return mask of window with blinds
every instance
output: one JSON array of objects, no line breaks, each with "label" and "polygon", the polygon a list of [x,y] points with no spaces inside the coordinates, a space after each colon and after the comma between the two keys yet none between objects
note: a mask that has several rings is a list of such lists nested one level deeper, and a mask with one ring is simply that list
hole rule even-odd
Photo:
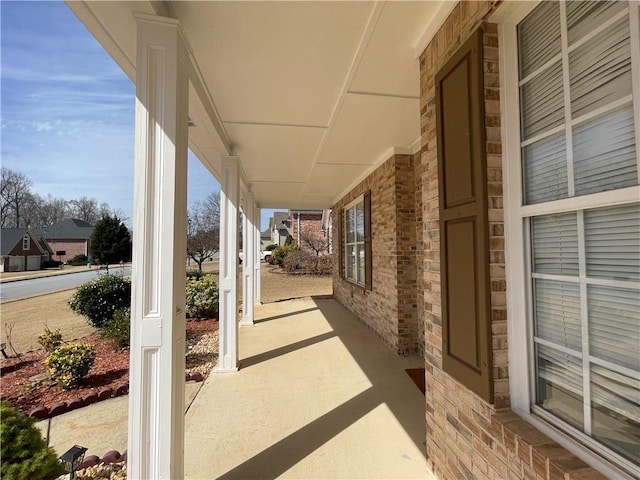
[{"label": "window with blinds", "polygon": [[[517,26],[520,112],[520,145],[522,168],[522,203],[527,206],[522,218],[529,231],[531,320],[533,327],[533,410],[607,454],[626,469],[640,467],[640,291],[640,207],[638,126],[639,118],[640,51],[638,5],[625,2],[570,1],[566,2],[542,2]],[[637,188],[637,194],[622,197],[617,192]],[[577,208],[576,196],[584,198],[585,208]]]},{"label": "window with blinds", "polygon": [[364,287],[365,283],[365,223],[364,198],[362,197],[345,209],[345,233],[346,237],[345,246],[345,278],[350,281]]}]

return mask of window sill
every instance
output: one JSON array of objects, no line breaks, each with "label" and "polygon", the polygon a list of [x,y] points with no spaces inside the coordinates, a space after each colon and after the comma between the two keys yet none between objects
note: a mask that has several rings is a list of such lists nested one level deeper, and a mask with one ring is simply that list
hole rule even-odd
[{"label": "window sill", "polygon": [[348,279],[345,277],[343,277],[342,280],[343,280],[348,284],[363,291],[366,291],[366,288],[364,284],[360,284]]},{"label": "window sill", "polygon": [[549,479],[560,478],[593,480],[611,478],[632,480],[634,477],[619,469],[594,452],[574,440],[536,415],[518,411],[505,410],[497,412],[492,419],[497,429],[502,430],[505,448],[511,453],[518,456],[522,462],[534,469],[537,474]]}]

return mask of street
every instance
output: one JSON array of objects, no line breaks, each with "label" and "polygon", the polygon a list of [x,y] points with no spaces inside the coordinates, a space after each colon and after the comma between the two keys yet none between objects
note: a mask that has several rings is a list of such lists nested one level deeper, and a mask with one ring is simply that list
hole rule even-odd
[{"label": "street", "polygon": [[[106,273],[106,270],[99,270],[96,268],[83,272],[22,280],[11,282],[5,282],[0,285],[0,301],[14,298],[38,295],[57,290],[77,287],[96,278],[100,275]],[[124,267],[111,267],[109,273],[116,274],[131,275],[132,268],[129,265]]]}]

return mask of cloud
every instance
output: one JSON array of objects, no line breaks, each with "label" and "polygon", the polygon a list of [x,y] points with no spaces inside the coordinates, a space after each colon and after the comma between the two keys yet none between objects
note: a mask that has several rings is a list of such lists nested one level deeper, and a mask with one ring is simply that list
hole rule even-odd
[{"label": "cloud", "polygon": [[[128,218],[133,218],[133,179],[135,86],[62,2],[0,2],[0,11],[2,51],[0,75],[2,80],[1,99],[2,106],[0,155],[4,166],[23,173],[33,181],[33,190],[40,195],[50,194],[68,199],[89,196],[122,210]],[[201,200],[220,186],[194,155],[189,153],[188,203]]]},{"label": "cloud", "polygon": [[34,126],[37,132],[40,132],[52,130],[53,128],[49,122],[34,122]]}]

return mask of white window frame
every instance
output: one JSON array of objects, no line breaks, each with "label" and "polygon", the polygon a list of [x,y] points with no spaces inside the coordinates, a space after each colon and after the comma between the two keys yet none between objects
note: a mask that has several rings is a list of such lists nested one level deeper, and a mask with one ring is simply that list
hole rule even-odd
[{"label": "white window frame", "polygon": [[22,239],[22,250],[26,251],[30,250],[31,244],[31,239],[29,235],[27,234],[25,234]]},{"label": "white window frame", "polygon": [[[365,240],[352,242],[348,242],[349,235],[347,217],[349,211],[356,208],[360,203],[364,207],[364,194],[363,194],[345,206],[343,211],[344,239],[344,247],[343,251],[344,257],[344,277],[347,281],[364,288],[366,280],[366,257],[363,263],[365,263],[364,268],[365,269],[364,276],[360,281],[357,280],[360,264],[359,266],[360,259],[357,253],[357,246],[362,245],[363,250],[365,247]],[[354,270],[355,278],[349,278],[348,273],[348,268],[347,263],[349,258],[347,254],[348,246],[354,246],[356,253],[356,260]]]},{"label": "white window frame", "polygon": [[[611,206],[638,202],[640,195],[640,186],[633,187],[552,201],[537,205],[523,205],[519,101],[519,86],[516,26],[541,2],[508,2],[489,20],[498,24],[499,42],[502,131],[502,160],[504,184],[505,258],[506,265],[509,380],[511,406],[514,411],[541,431],[594,468],[611,478],[633,478],[615,464],[622,465],[636,476],[640,476],[640,469],[576,429],[565,427],[561,430],[548,421],[554,418],[551,414],[531,413],[535,395],[532,308],[530,294],[530,246],[528,220],[531,216],[593,208],[604,205]],[[637,42],[631,41],[633,107],[635,126],[638,173],[640,178],[640,53]],[[639,2],[632,0],[629,4],[631,19],[637,18],[639,22],[630,22],[631,38],[638,38],[640,27]]]}]

